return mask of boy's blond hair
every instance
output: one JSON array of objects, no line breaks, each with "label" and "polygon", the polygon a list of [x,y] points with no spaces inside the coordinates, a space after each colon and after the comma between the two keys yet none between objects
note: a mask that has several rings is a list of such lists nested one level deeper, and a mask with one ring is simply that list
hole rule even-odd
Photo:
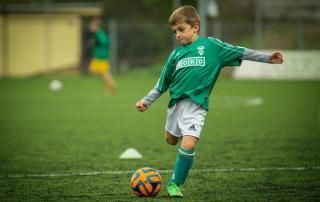
[{"label": "boy's blond hair", "polygon": [[193,6],[185,5],[184,5],[175,10],[171,15],[169,19],[169,24],[171,27],[178,24],[182,23],[186,23],[192,26],[193,28],[197,23],[200,29],[200,17],[197,11]]}]

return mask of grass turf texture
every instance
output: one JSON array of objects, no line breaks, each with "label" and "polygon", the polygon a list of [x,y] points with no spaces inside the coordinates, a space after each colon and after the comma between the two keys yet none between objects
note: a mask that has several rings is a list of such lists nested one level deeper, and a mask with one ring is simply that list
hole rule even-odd
[{"label": "grass turf texture", "polygon": [[[107,94],[100,79],[95,77],[57,76],[64,84],[63,91],[56,93],[49,92],[48,84],[54,77],[43,77],[28,79],[0,79],[0,201],[52,201],[61,200],[70,201],[74,200],[89,201],[139,201],[144,199],[135,197],[130,191],[129,182],[131,174],[112,174],[92,176],[44,177],[33,177],[11,178],[6,176],[13,174],[39,174],[85,172],[120,170],[124,171],[133,170],[147,166],[162,170],[172,169],[177,153],[177,147],[170,146],[165,143],[163,136],[168,98],[167,94],[162,97],[146,113],[138,113],[135,108],[135,103],[151,89],[157,80],[154,72],[140,70],[116,77],[120,89],[113,97]],[[196,148],[196,155],[193,169],[219,168],[308,167],[320,165],[320,92],[320,82],[314,81],[236,81],[220,78],[214,89],[211,99],[211,105],[200,140]],[[249,172],[191,172],[184,188],[184,201],[315,201],[320,200],[320,170],[288,171],[268,170]],[[134,147],[143,154],[144,158],[140,160],[119,160],[119,156],[127,147]],[[258,106],[247,106],[242,103],[243,99],[258,97],[263,98],[263,104]],[[168,199],[163,189],[154,201],[174,201],[179,199]],[[162,173],[165,186],[172,173]]]}]

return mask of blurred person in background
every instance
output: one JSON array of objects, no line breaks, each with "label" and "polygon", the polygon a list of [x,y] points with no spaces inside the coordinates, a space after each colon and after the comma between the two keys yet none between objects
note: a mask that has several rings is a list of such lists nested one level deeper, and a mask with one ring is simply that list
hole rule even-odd
[{"label": "blurred person in background", "polygon": [[102,20],[98,18],[94,18],[89,22],[89,27],[90,31],[94,33],[94,38],[92,42],[93,44],[93,57],[89,65],[89,69],[92,74],[101,75],[103,79],[105,82],[106,88],[110,93],[114,93],[116,89],[116,85],[114,80],[110,71],[109,56],[109,39],[107,34],[102,27]]}]

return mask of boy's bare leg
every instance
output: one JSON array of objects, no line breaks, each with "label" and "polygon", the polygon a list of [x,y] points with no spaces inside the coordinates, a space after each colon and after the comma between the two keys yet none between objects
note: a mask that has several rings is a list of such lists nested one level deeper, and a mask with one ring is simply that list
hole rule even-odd
[{"label": "boy's bare leg", "polygon": [[110,72],[105,72],[107,73],[102,74],[102,76],[106,84],[108,91],[112,93],[116,90],[116,86],[113,78]]},{"label": "boy's bare leg", "polygon": [[181,138],[179,137],[177,137],[171,134],[170,132],[166,131],[165,132],[165,139],[167,143],[171,145],[175,145],[179,143],[177,142],[179,142]]},{"label": "boy's bare leg", "polygon": [[173,136],[170,132],[166,131],[165,132],[165,139],[168,144],[172,145],[176,145],[182,139],[181,147],[184,149],[191,150],[193,150],[196,144],[198,139],[195,137],[190,135],[186,135],[182,137],[184,138]]}]

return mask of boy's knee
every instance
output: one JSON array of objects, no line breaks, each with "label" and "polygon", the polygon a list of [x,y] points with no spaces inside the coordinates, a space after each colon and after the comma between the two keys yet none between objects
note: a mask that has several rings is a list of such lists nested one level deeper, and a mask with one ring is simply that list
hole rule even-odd
[{"label": "boy's knee", "polygon": [[182,142],[181,147],[183,148],[181,149],[190,150],[194,150],[195,146],[197,142],[197,138],[192,136],[184,136]]}]

